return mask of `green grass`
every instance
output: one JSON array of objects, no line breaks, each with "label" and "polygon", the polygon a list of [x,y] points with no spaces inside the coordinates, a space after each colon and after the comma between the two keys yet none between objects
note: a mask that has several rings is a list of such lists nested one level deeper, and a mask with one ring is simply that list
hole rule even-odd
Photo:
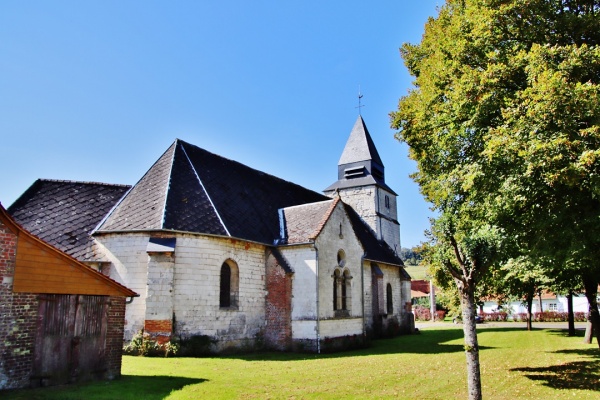
[{"label": "green grass", "polygon": [[[465,357],[462,348],[462,329],[445,324],[439,328],[422,330],[421,334],[374,342],[370,349],[325,355],[266,353],[214,358],[155,358],[123,357],[123,377],[116,381],[2,393],[2,399],[87,399],[208,399],[217,398],[258,399],[329,399],[344,398],[463,399],[467,397],[466,390]],[[584,345],[581,337],[569,337],[561,330],[535,330],[530,333],[514,327],[501,328],[479,328],[480,352],[484,399],[583,399],[600,397],[600,352],[597,345]]]},{"label": "green grass", "polygon": [[425,266],[417,265],[415,266],[406,266],[404,267],[405,269],[411,277],[412,280],[430,280],[430,278],[427,274]]}]

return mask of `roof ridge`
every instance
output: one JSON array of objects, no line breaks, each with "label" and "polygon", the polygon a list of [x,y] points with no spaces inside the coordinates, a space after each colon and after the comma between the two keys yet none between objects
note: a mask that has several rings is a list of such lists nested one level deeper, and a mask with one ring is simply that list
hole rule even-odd
[{"label": "roof ridge", "polygon": [[286,210],[298,208],[313,206],[322,203],[324,203],[333,201],[335,199],[330,198],[325,200],[309,203],[307,203],[290,206],[280,208],[283,210]]},{"label": "roof ridge", "polygon": [[327,211],[326,211],[313,234],[309,236],[309,239],[314,240],[321,232],[326,224],[333,213],[333,211],[342,199],[338,196],[337,197],[333,199],[332,203]]},{"label": "roof ridge", "polygon": [[307,188],[299,184],[289,180],[287,180],[272,174],[250,166],[241,162],[207,150],[204,148],[194,144],[185,141],[180,139],[175,140],[187,145],[192,146],[201,150],[211,155],[235,164],[277,180],[312,192],[322,196],[324,196],[323,194],[312,189]]},{"label": "roof ridge", "polygon": [[177,146],[179,140],[177,137],[174,143],[176,147],[175,148],[172,153],[171,158],[169,165],[169,169],[168,178],[166,184],[164,200],[162,207],[161,225],[160,226],[163,230],[165,226],[166,216],[166,211],[169,195],[169,189],[171,184],[173,168],[173,163],[174,163]]},{"label": "roof ridge", "polygon": [[126,184],[119,184],[102,182],[94,181],[85,181],[73,180],[51,179],[43,178],[39,178],[35,181],[38,182],[44,182],[67,183],[74,183],[92,185],[98,185],[118,187],[129,187],[132,185]]},{"label": "roof ridge", "polygon": [[[194,174],[198,180],[198,182],[202,188],[216,215],[228,236],[232,237],[231,235],[212,199],[208,192],[195,168],[188,155],[183,144],[182,144],[181,148]],[[188,144],[181,140],[177,139],[183,143]]]}]

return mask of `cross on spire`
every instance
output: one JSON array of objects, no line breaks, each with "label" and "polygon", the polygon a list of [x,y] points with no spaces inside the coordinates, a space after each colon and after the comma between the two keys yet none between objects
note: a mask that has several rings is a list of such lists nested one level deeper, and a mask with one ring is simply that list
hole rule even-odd
[{"label": "cross on spire", "polygon": [[361,100],[363,96],[360,91],[360,87],[359,85],[358,102],[358,106],[354,108],[358,108],[359,110],[359,117],[361,114],[361,108],[365,106],[361,104]]}]

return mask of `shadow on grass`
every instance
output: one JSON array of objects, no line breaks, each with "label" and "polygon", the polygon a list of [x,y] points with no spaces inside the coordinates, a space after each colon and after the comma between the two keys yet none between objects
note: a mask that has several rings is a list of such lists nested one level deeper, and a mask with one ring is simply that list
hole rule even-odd
[{"label": "shadow on grass", "polygon": [[[464,352],[463,341],[463,332],[459,329],[441,329],[439,330],[426,330],[414,335],[404,335],[389,339],[383,339],[373,340],[368,347],[361,349],[319,354],[309,353],[260,352],[225,356],[223,357],[239,359],[246,361],[295,361],[313,359],[332,358],[330,359],[364,356],[405,353],[403,354],[437,354],[460,353]],[[494,347],[484,346],[480,346],[480,350],[492,349]],[[456,340],[460,340],[460,343],[448,343]]]},{"label": "shadow on grass", "polygon": [[174,391],[182,389],[186,386],[205,382],[205,379],[201,379],[167,376],[146,376],[124,375],[120,378],[112,381],[102,381],[33,389],[14,390],[3,392],[1,398],[5,400],[78,400],[82,399],[91,400],[111,400],[118,399],[127,400],[131,399],[158,400],[164,399]]},{"label": "shadow on grass", "polygon": [[589,345],[594,347],[592,347],[585,349],[568,349],[555,351],[554,353],[561,354],[574,354],[583,356],[588,357],[591,359],[595,359],[600,361],[600,350],[599,350],[597,345]]},{"label": "shadow on grass", "polygon": [[528,367],[511,369],[511,371],[524,372],[524,376],[534,381],[543,381],[543,385],[555,389],[575,389],[600,391],[600,361],[579,361],[545,367]]}]

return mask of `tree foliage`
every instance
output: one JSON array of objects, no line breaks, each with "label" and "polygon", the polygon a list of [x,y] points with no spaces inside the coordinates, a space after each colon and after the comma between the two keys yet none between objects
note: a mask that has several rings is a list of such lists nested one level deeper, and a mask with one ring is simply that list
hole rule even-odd
[{"label": "tree foliage", "polygon": [[397,138],[409,144],[409,156],[417,162],[418,170],[413,176],[425,197],[440,214],[431,229],[438,262],[452,277],[465,297],[472,296],[476,288],[491,267],[499,267],[503,260],[528,258],[532,265],[553,265],[543,271],[547,275],[558,266],[570,273],[554,274],[563,278],[582,275],[588,292],[597,288],[599,278],[600,234],[600,184],[600,0],[448,0],[436,17],[429,20],[420,44],[404,44],[400,52],[414,80],[412,90],[400,99],[398,111],[391,113],[392,126],[398,130]]}]

